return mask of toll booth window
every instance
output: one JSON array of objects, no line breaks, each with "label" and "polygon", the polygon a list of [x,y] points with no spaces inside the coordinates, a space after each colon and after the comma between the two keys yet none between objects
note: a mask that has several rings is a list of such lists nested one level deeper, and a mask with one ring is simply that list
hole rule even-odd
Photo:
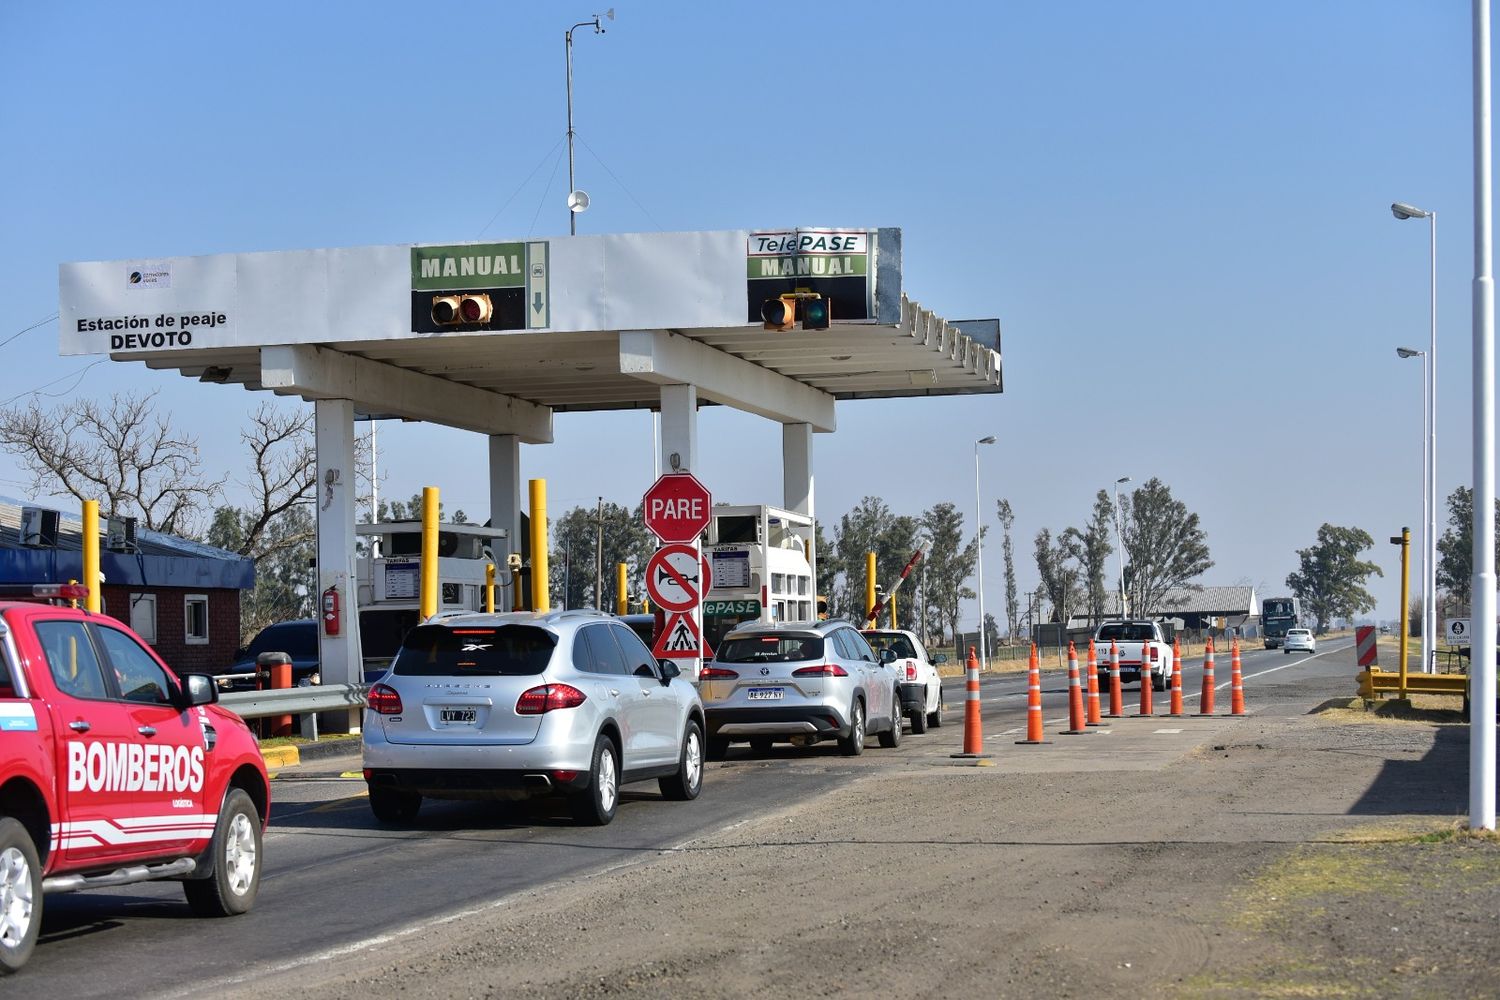
[{"label": "toll booth window", "polygon": [[772,573],[772,591],[779,594],[786,592],[786,575],[781,573]]},{"label": "toll booth window", "polygon": [[797,594],[800,596],[808,596],[810,593],[810,578],[806,576],[797,576]]},{"label": "toll booth window", "polygon": [[149,704],[166,704],[171,702],[171,685],[165,671],[150,654],[125,633],[113,628],[100,627],[97,632],[102,646],[116,677],[122,697],[128,701]]},{"label": "toll booth window", "polygon": [[209,603],[207,595],[201,594],[191,594],[184,597],[184,620],[185,644],[192,645],[208,644],[209,640],[209,623],[208,619]]},{"label": "toll booth window", "polygon": [[524,625],[507,625],[490,628],[450,628],[438,625],[424,625],[412,629],[406,636],[393,664],[394,674],[405,676],[530,676],[542,673],[549,662],[556,644],[555,636],[543,629]]},{"label": "toll booth window", "polygon": [[753,544],[757,542],[757,516],[718,516],[716,520],[717,524],[717,544]]},{"label": "toll booth window", "polygon": [[77,698],[101,700],[108,697],[102,671],[86,629],[81,622],[38,622],[35,629],[54,682],[62,693]]},{"label": "toll booth window", "polygon": [[727,640],[722,643],[715,658],[720,663],[750,663],[793,662],[820,659],[824,656],[824,639],[817,635],[752,635]]}]

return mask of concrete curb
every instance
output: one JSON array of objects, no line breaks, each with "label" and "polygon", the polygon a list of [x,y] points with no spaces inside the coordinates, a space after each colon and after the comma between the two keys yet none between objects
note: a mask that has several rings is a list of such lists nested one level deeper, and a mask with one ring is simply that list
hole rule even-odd
[{"label": "concrete curb", "polygon": [[278,768],[299,765],[301,757],[298,747],[293,745],[275,747],[267,749],[262,749],[262,755],[267,768]]}]

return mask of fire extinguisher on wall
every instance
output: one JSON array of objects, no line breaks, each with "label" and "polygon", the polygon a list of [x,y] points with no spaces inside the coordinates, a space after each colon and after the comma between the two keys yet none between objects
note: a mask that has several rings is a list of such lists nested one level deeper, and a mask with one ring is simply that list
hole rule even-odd
[{"label": "fire extinguisher on wall", "polygon": [[325,634],[331,636],[337,636],[340,631],[340,601],[337,586],[333,585],[326,589],[322,594],[321,605],[322,616]]}]

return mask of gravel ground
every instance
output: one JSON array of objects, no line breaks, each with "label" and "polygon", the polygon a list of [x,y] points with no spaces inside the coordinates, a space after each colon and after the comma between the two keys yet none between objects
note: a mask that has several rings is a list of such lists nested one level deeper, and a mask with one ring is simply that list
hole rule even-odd
[{"label": "gravel ground", "polygon": [[262,978],[239,995],[462,997],[744,997],[880,991],[909,996],[1067,997],[1097,995],[1192,997],[1334,996],[1493,997],[1500,991],[1500,841],[1452,836],[1467,797],[1467,730],[1463,727],[1363,719],[1337,713],[1233,721],[1197,749],[1153,770],[1007,771],[1008,750],[989,768],[955,768],[933,754],[920,765],[858,769],[840,789],[610,871],[497,902],[496,906]]}]

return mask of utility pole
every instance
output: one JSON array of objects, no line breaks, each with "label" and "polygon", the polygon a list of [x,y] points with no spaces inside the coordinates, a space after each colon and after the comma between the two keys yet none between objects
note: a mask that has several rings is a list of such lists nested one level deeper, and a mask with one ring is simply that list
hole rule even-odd
[{"label": "utility pole", "polygon": [[596,539],[596,572],[594,602],[595,608],[600,609],[604,607],[602,599],[602,496],[599,496],[596,511],[597,534]]}]

